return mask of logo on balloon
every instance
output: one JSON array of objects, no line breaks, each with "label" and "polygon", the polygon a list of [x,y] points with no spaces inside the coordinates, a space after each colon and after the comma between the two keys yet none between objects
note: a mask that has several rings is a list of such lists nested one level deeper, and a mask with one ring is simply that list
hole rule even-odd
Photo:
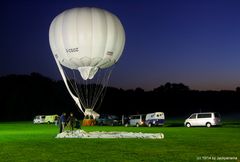
[{"label": "logo on balloon", "polygon": [[69,48],[71,49],[66,49],[66,52],[69,53],[78,52],[80,50],[77,48]]},{"label": "logo on balloon", "polygon": [[109,51],[108,50],[107,55],[112,56],[113,54],[113,52]]}]

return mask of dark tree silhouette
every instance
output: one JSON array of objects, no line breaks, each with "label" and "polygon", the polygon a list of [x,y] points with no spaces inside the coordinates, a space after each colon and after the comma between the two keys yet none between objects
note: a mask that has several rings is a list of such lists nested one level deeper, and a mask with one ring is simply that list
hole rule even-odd
[{"label": "dark tree silhouette", "polygon": [[[125,90],[112,87],[107,87],[106,94],[102,104],[96,111],[100,113],[106,113],[120,115],[125,114],[127,115],[139,113],[146,113],[160,111],[165,112],[166,116],[186,116],[194,112],[209,111],[216,111],[222,113],[231,113],[240,112],[240,101],[239,103],[240,95],[240,89],[238,86],[235,91],[204,91],[192,90],[187,86],[181,83],[166,83],[165,85],[161,85],[151,91],[146,91],[139,87],[134,90],[133,89]],[[63,112],[68,112],[66,113],[74,112],[78,118],[81,118],[82,116],[74,102],[68,93],[64,84],[63,81],[54,81],[37,73],[33,73],[29,75],[9,75],[0,77],[0,98],[1,116],[0,121],[28,120],[32,120],[35,115],[44,114],[60,114]]]}]

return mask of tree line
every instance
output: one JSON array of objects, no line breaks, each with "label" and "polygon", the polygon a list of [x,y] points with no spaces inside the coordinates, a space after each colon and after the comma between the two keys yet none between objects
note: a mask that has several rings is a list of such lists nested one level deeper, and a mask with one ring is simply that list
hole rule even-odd
[{"label": "tree line", "polygon": [[[149,91],[146,91],[139,87],[140,88],[126,90],[119,88],[111,87],[107,87],[106,93],[101,106],[97,107],[97,112],[101,113],[121,115],[123,114],[128,115],[133,114],[155,112],[159,111],[163,112],[168,116],[176,117],[181,116],[187,116],[194,112],[202,112],[211,111],[223,113],[236,113],[240,112],[240,88],[238,87],[234,90],[206,91],[192,90],[187,86],[181,83],[167,83]],[[64,112],[70,113],[71,112],[75,113],[78,118],[83,118],[83,116],[68,93],[62,80],[55,81],[38,73],[32,73],[29,75],[9,75],[0,77],[0,98],[1,116],[0,121],[9,121],[32,120],[34,116],[41,114],[60,114]]]}]

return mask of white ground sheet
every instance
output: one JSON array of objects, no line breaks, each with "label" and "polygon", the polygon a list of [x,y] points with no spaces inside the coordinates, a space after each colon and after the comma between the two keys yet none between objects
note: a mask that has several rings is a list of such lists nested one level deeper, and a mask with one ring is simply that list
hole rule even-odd
[{"label": "white ground sheet", "polygon": [[150,133],[132,132],[101,132],[97,131],[93,132],[86,132],[82,130],[76,130],[72,131],[67,131],[60,133],[55,137],[58,138],[136,138],[153,139],[162,139],[164,138],[164,134],[162,133]]}]

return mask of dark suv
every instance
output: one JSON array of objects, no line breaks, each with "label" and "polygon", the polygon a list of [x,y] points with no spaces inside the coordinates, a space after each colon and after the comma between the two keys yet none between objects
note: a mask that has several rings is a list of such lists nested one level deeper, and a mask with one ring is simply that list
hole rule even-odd
[{"label": "dark suv", "polygon": [[110,125],[112,126],[117,125],[121,125],[122,123],[121,119],[117,116],[113,115],[103,114],[102,113],[98,119],[96,119],[97,125]]}]

